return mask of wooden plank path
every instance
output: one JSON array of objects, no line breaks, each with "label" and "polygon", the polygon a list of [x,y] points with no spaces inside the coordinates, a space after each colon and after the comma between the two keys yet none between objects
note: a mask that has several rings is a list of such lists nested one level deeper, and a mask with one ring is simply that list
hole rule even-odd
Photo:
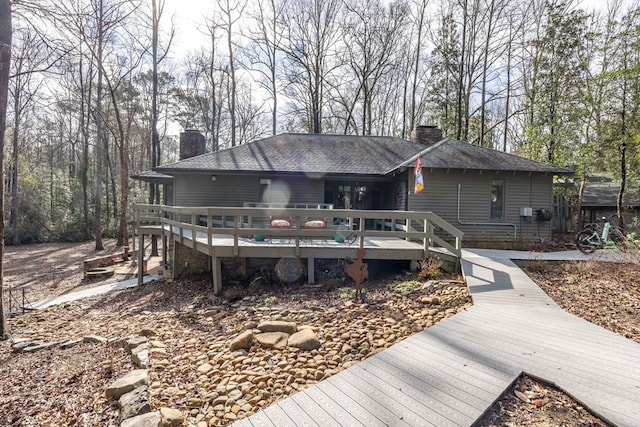
[{"label": "wooden plank path", "polygon": [[[561,310],[512,260],[517,259],[549,260],[586,259],[584,255],[574,252],[532,255],[526,252],[479,250],[464,250],[462,268],[474,302],[474,306],[423,331],[315,385],[234,424],[241,426],[471,426],[523,372],[554,384],[610,423],[617,426],[640,426],[640,345]],[[610,252],[602,251],[603,260],[613,260]]]}]

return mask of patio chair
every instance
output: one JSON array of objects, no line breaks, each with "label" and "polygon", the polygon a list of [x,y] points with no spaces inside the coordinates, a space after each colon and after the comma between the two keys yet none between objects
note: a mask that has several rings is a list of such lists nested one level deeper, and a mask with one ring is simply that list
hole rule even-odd
[{"label": "patio chair", "polygon": [[322,218],[322,219],[310,217],[306,217],[305,222],[303,228],[310,229],[327,229],[328,219],[327,217]]},{"label": "patio chair", "polygon": [[[292,219],[290,216],[286,217],[278,217],[270,216],[269,221],[270,228],[275,229],[291,229],[296,228],[292,224]],[[291,236],[287,237],[287,242],[291,242]]]},{"label": "patio chair", "polygon": [[[304,223],[301,228],[304,229],[312,229],[314,230],[327,229],[328,219],[327,217],[321,218],[306,217]],[[322,239],[326,241],[326,236]],[[312,240],[309,235],[309,240]]]},{"label": "patio chair", "polygon": [[278,217],[270,216],[269,221],[270,227],[273,228],[283,228],[287,229],[292,228],[292,221],[291,217]]}]

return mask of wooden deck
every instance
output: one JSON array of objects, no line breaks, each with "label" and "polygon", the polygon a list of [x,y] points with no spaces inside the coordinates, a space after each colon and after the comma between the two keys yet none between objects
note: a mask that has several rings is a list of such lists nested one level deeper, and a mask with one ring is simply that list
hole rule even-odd
[{"label": "wooden deck", "polygon": [[[210,256],[212,261],[214,290],[220,293],[222,284],[220,273],[222,258],[236,257],[243,258],[278,258],[293,257],[307,260],[308,283],[313,284],[315,280],[313,272],[315,259],[335,259],[356,258],[358,249],[365,249],[367,259],[420,261],[434,254],[457,267],[461,251],[462,233],[432,212],[375,211],[292,208],[260,208],[178,207],[155,205],[136,205],[139,246],[144,246],[144,235],[163,235],[180,244]],[[303,228],[304,218],[329,217],[331,225],[319,229]],[[291,218],[292,226],[287,228],[272,228],[267,225],[270,216]],[[336,241],[336,237],[342,237],[347,241]]]},{"label": "wooden deck", "polygon": [[[471,426],[510,384],[523,372],[555,384],[614,426],[640,426],[640,345],[563,311],[552,301],[512,262],[512,258],[529,259],[529,252],[463,251],[462,268],[474,300],[474,306],[369,358],[350,368],[234,424],[238,426]],[[565,257],[583,259],[582,254],[564,253]],[[543,259],[546,255],[540,254],[534,259]],[[561,259],[557,253],[549,258]]]}]

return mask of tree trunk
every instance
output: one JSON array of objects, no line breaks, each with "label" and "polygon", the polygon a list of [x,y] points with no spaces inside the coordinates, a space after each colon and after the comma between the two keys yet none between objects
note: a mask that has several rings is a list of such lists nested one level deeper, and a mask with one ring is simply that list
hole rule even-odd
[{"label": "tree trunk", "polygon": [[19,245],[19,223],[18,219],[19,209],[19,188],[18,184],[19,174],[19,145],[20,123],[20,92],[18,88],[15,93],[14,106],[14,126],[12,138],[12,145],[13,151],[12,156],[11,183],[10,187],[11,193],[10,222],[10,226],[13,232],[12,243],[15,246]]},{"label": "tree trunk", "polygon": [[505,105],[504,126],[503,144],[502,151],[507,153],[509,123],[511,94],[511,71],[512,49],[512,34],[511,30],[512,26],[510,26],[509,38],[507,52],[507,62],[506,71],[507,75],[506,86]]},{"label": "tree trunk", "polygon": [[416,127],[416,107],[417,91],[418,79],[420,64],[422,41],[422,36],[425,12],[428,1],[427,0],[423,0],[420,10],[420,14],[418,20],[418,31],[416,47],[414,67],[412,79],[411,96],[410,120],[409,133]]},{"label": "tree trunk", "polygon": [[232,39],[232,27],[231,18],[229,15],[228,32],[229,65],[231,89],[230,92],[230,103],[229,107],[230,119],[231,145],[232,147],[236,146],[236,97],[237,87],[235,69],[233,48]]},{"label": "tree trunk", "polygon": [[82,197],[84,224],[83,236],[85,240],[89,240],[91,233],[89,202],[88,186],[89,164],[89,132],[88,128],[89,118],[89,111],[91,103],[91,88],[86,95],[84,88],[84,77],[82,69],[83,60],[80,55],[80,85],[81,89],[80,96],[80,125],[82,136],[82,170],[81,175]]},{"label": "tree trunk", "polygon": [[494,14],[495,1],[491,1],[489,16],[483,55],[482,75],[481,104],[479,145],[485,147],[486,120],[486,103],[487,83],[488,61],[490,46],[490,42],[493,30]]},{"label": "tree trunk", "polygon": [[574,205],[572,206],[574,210],[574,223],[576,230],[580,230],[583,226],[582,222],[581,203],[583,197],[584,191],[586,185],[585,184],[588,178],[587,176],[582,176],[578,192]]},{"label": "tree trunk", "polygon": [[[617,214],[619,222],[618,226],[624,230],[624,220],[622,215],[623,209],[623,199],[625,191],[627,178],[626,158],[627,148],[627,144],[625,138],[619,145],[620,161],[620,171],[621,177],[620,184],[620,188],[619,192],[617,196]],[[623,138],[627,137],[626,132]]]},{"label": "tree trunk", "polygon": [[[8,97],[8,90],[11,53],[12,30],[11,9],[11,5],[10,0],[0,0],[0,177],[4,177],[4,141],[6,125],[6,109]],[[5,315],[5,310],[3,298],[4,277],[3,274],[4,246],[4,221],[0,220],[0,335],[0,339],[6,339],[9,333]],[[0,179],[0,219],[4,219],[4,179]]]},{"label": "tree trunk", "polygon": [[463,7],[462,29],[461,40],[461,49],[459,65],[460,67],[458,75],[458,84],[457,103],[456,107],[457,111],[456,124],[456,139],[461,140],[463,133],[463,101],[465,62],[465,58],[467,46],[467,21],[468,15],[467,4],[467,0],[464,0]]},{"label": "tree trunk", "polygon": [[102,224],[101,220],[102,210],[103,183],[104,167],[104,147],[105,131],[104,127],[102,106],[103,98],[103,46],[104,42],[103,15],[104,11],[103,9],[102,0],[99,3],[97,60],[98,64],[98,73],[96,103],[96,112],[95,116],[97,136],[96,151],[97,162],[96,171],[96,186],[94,219],[95,251],[104,250],[102,235]]},{"label": "tree trunk", "polygon": [[[151,148],[152,152],[151,167],[153,168],[159,165],[160,160],[159,151],[160,153],[159,144],[160,145],[157,127],[158,119],[158,93],[159,89],[158,78],[158,42],[159,22],[158,9],[156,0],[152,0],[152,91],[151,124]],[[151,182],[150,187],[150,203],[155,204],[159,198],[159,189],[157,184]],[[151,239],[151,256],[159,256],[157,236],[153,235]],[[143,251],[144,247],[139,249]]]}]

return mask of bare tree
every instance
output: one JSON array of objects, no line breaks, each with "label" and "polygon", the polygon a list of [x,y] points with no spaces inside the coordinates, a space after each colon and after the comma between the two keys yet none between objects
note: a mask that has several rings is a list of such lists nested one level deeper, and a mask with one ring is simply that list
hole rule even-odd
[{"label": "bare tree", "polygon": [[481,89],[480,93],[481,97],[480,106],[480,128],[478,138],[478,144],[482,146],[489,145],[485,143],[487,136],[487,107],[488,101],[487,92],[492,84],[489,80],[490,71],[493,67],[495,58],[494,37],[496,40],[500,36],[499,44],[503,46],[504,34],[503,29],[498,25],[505,6],[500,0],[486,0],[487,6],[486,18],[484,21],[486,30],[484,36],[485,39],[482,56]]},{"label": "bare tree", "polygon": [[[11,4],[10,0],[0,0],[0,177],[4,177],[4,141],[6,126],[6,119],[8,95],[9,79],[11,59],[12,27]],[[4,252],[4,179],[0,179],[0,220],[0,253],[0,339],[6,339],[9,333],[5,315],[5,309],[3,297],[4,281],[4,272],[3,268]]]},{"label": "bare tree", "polygon": [[[346,2],[344,31],[345,51],[347,57],[345,61],[348,65],[350,75],[355,77],[357,84],[345,121],[345,134],[353,122],[351,118],[357,104],[360,104],[360,133],[371,136],[372,132],[374,99],[377,95],[377,87],[381,82],[384,76],[391,71],[396,64],[396,55],[403,32],[404,24],[408,14],[408,7],[404,2],[393,3],[386,7],[378,0]],[[356,127],[355,132],[359,133]]]},{"label": "bare tree", "polygon": [[246,5],[246,1],[234,2],[230,0],[218,0],[218,4],[223,16],[223,22],[221,27],[226,33],[228,54],[229,60],[228,64],[229,82],[230,86],[229,91],[230,137],[231,135],[231,146],[234,147],[237,141],[236,108],[237,96],[237,84],[236,65],[234,53],[235,52],[233,39],[234,33],[234,26],[241,18]]},{"label": "bare tree", "polygon": [[311,133],[322,133],[323,110],[326,102],[326,90],[331,73],[337,68],[336,57],[337,43],[340,39],[341,35],[338,18],[341,10],[341,0],[298,0],[290,4],[282,18],[281,28],[288,29],[282,47],[287,56],[288,66],[285,70],[288,83],[286,91],[295,104],[293,114],[302,121],[304,127]]},{"label": "bare tree", "polygon": [[180,84],[171,90],[175,103],[173,108],[175,112],[174,117],[184,128],[198,128],[204,130],[205,135],[211,142],[211,151],[217,151],[225,141],[222,131],[226,118],[222,112],[226,112],[224,100],[227,96],[227,87],[226,64],[218,54],[218,37],[219,24],[213,15],[206,19],[205,33],[208,43],[197,51],[188,54],[182,63],[186,69],[179,81]]},{"label": "bare tree", "polygon": [[429,79],[428,88],[430,109],[435,122],[440,124],[444,135],[455,136],[458,128],[458,106],[460,89],[459,88],[461,45],[459,33],[452,11],[448,10],[442,10],[436,30],[430,37],[435,48],[430,59]]},{"label": "bare tree", "polygon": [[263,119],[265,115],[259,106],[254,103],[251,87],[246,83],[241,82],[237,88],[238,92],[237,114],[237,120],[238,142],[241,144],[249,142],[263,136],[267,133],[267,126]]},{"label": "bare tree", "polygon": [[28,27],[16,31],[13,50],[12,77],[10,81],[10,93],[13,100],[13,122],[11,168],[11,178],[9,182],[11,197],[10,219],[9,223],[13,233],[12,240],[13,245],[20,244],[19,231],[20,185],[19,181],[21,125],[28,110],[34,108],[35,96],[42,84],[42,80],[37,80],[35,74],[41,68],[45,70],[48,56],[45,52],[45,45],[42,39]]},{"label": "bare tree", "polygon": [[[168,43],[161,53],[159,49],[161,48],[159,39],[160,31],[159,26],[164,12],[165,0],[152,0],[151,21],[152,85],[151,116],[151,168],[160,165],[161,155],[160,140],[158,130],[158,68],[160,64],[166,57],[169,51],[173,37],[174,29],[172,25]],[[159,204],[160,202],[160,195],[158,185],[152,181],[150,185],[149,202]],[[151,241],[151,256],[158,256],[158,251],[157,236],[153,235]],[[126,228],[126,224],[120,226]]]},{"label": "bare tree", "polygon": [[410,99],[410,110],[409,131],[413,130],[417,126],[416,119],[417,95],[418,83],[420,72],[420,63],[423,56],[423,43],[424,29],[426,17],[426,11],[429,0],[421,0],[415,4],[417,4],[417,11],[414,19],[416,24],[415,29],[417,33],[416,40],[416,44],[414,50],[413,68],[412,77]]},{"label": "bare tree", "polygon": [[277,133],[278,110],[278,72],[279,62],[278,57],[279,47],[282,43],[283,32],[278,26],[287,5],[287,0],[278,1],[274,0],[258,0],[255,10],[252,16],[257,28],[249,31],[250,44],[245,51],[246,61],[245,68],[258,72],[260,76],[257,80],[258,85],[265,90],[271,99],[271,132],[273,136]]}]

